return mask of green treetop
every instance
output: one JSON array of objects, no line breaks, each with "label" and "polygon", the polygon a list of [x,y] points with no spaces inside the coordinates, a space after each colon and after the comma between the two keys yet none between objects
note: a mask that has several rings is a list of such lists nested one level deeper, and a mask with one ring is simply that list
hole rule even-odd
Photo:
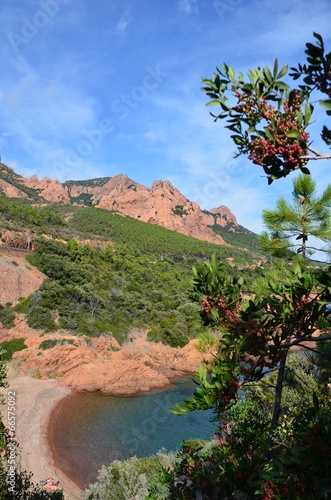
[{"label": "green treetop", "polygon": [[[262,215],[263,221],[268,231],[263,232],[260,237],[260,243],[263,250],[270,255],[279,257],[283,257],[289,254],[289,250],[300,253],[305,257],[310,253],[318,249],[308,244],[308,238],[312,236],[321,240],[327,243],[331,242],[331,214],[330,210],[331,202],[331,185],[329,185],[319,197],[316,192],[316,184],[310,176],[302,174],[293,181],[293,189],[292,193],[293,197],[292,203],[289,203],[283,196],[277,200],[277,208],[273,210],[263,210]],[[329,251],[328,247],[323,251]]]}]

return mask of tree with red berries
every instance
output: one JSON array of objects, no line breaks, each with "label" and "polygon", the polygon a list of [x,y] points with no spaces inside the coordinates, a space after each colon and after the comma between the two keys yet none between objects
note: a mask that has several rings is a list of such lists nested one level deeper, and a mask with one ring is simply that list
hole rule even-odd
[{"label": "tree with red berries", "polygon": [[[289,432],[295,436],[294,442],[278,441],[277,437],[282,431],[288,409],[282,405],[284,385],[290,372],[287,368],[290,351],[293,347],[315,353],[331,339],[331,266],[312,267],[308,258],[308,237],[313,235],[327,242],[331,241],[330,213],[331,185],[318,198],[315,193],[315,185],[306,166],[309,161],[331,157],[312,149],[308,130],[316,102],[326,109],[327,116],[331,116],[331,52],[325,55],[323,38],[315,32],[316,45],[307,43],[307,64],[290,69],[293,80],[303,79],[303,84],[294,89],[281,80],[288,73],[288,66],[279,69],[276,59],[272,72],[268,67],[249,70],[248,79],[225,64],[211,79],[204,79],[203,89],[211,100],[208,105],[221,106],[221,114],[213,115],[215,120],[224,119],[238,150],[237,156],[244,154],[255,164],[263,168],[269,184],[299,169],[302,173],[293,183],[294,203],[290,206],[283,197],[274,211],[264,211],[263,217],[269,231],[260,238],[269,253],[287,258],[274,261],[270,270],[247,289],[243,279],[229,276],[227,269],[214,255],[210,262],[201,264],[193,270],[194,299],[201,303],[200,315],[204,325],[209,326],[214,338],[205,335],[198,345],[212,356],[203,362],[194,378],[197,386],[191,397],[170,410],[180,415],[196,410],[212,409],[219,426],[215,439],[220,454],[210,455],[203,449],[200,456],[194,449],[183,462],[188,467],[180,469],[191,482],[191,488],[217,484],[222,495],[233,495],[239,483],[242,492],[262,498],[320,498],[331,491],[327,461],[331,451],[330,430],[330,397],[326,383],[314,393],[309,408],[295,407]],[[254,433],[255,427],[244,426],[248,433],[241,436],[236,416],[250,399],[241,405],[240,398],[255,383],[272,373],[272,380],[272,414],[263,417],[264,441],[245,439]],[[326,145],[331,146],[331,130],[324,125],[320,134]],[[238,445],[248,442],[249,447],[238,453]],[[225,470],[229,472],[234,484],[228,485]],[[327,95],[327,99],[315,98],[316,93]],[[298,256],[292,253],[297,241]],[[216,470],[213,477],[208,476],[208,470]],[[309,473],[319,478],[312,482]],[[247,477],[245,463],[251,475]]]},{"label": "tree with red berries", "polygon": [[[275,180],[281,178],[298,169],[309,175],[307,164],[310,160],[329,159],[331,155],[318,152],[311,145],[308,128],[312,121],[315,102],[325,109],[327,115],[331,116],[331,52],[325,54],[323,38],[315,32],[316,44],[306,43],[307,63],[291,69],[290,76],[295,80],[303,79],[303,83],[296,88],[292,88],[281,79],[288,73],[288,64],[279,69],[277,58],[271,71],[268,66],[248,71],[248,79],[240,72],[236,74],[233,68],[224,63],[222,69],[218,69],[211,79],[204,78],[202,89],[210,99],[206,106],[220,106],[222,110],[219,114],[210,113],[216,120],[226,120],[226,126],[232,133],[231,137],[238,149],[237,156],[244,154],[255,164],[262,167],[270,184]],[[327,145],[331,147],[331,131],[325,124],[320,135]],[[326,100],[322,94],[327,94]]]},{"label": "tree with red berries", "polygon": [[210,263],[204,263],[194,269],[194,289],[196,299],[201,301],[201,317],[204,325],[210,326],[213,331],[218,333],[219,339],[210,361],[202,363],[195,380],[199,386],[191,399],[177,405],[173,412],[179,414],[184,414],[196,409],[204,410],[212,407],[221,422],[224,414],[239,400],[239,390],[254,381],[258,381],[271,371],[277,371],[272,427],[276,427],[281,411],[281,402],[286,361],[290,348],[299,347],[310,350],[310,345],[331,339],[329,328],[322,330],[318,327],[321,319],[325,319],[327,324],[331,313],[327,305],[331,300],[331,266],[324,270],[313,272],[301,261],[289,266],[283,266],[282,272],[272,273],[265,278],[263,289],[256,282],[255,291],[248,299],[243,292],[244,280],[230,277],[222,263],[214,255]]},{"label": "tree with red berries", "polygon": [[[238,398],[239,389],[249,382],[260,379],[270,370],[277,370],[278,374],[275,396],[272,426],[276,427],[281,411],[281,401],[287,354],[292,346],[309,349],[312,342],[319,343],[331,338],[331,333],[319,329],[319,320],[325,320],[328,326],[330,310],[327,306],[331,299],[331,266],[319,272],[312,270],[305,260],[283,264],[283,272],[271,274],[267,277],[263,291],[259,290],[247,299],[244,295],[242,279],[231,278],[222,264],[214,257],[210,263],[204,263],[194,270],[194,287],[196,295],[201,302],[201,315],[204,324],[218,332],[219,338],[212,361],[202,364],[196,378],[200,387],[196,389],[192,399],[174,409],[174,413],[186,413],[195,409],[213,408],[219,416],[228,411]],[[268,176],[269,183],[299,169],[305,174],[309,174],[306,164],[309,160],[309,136],[307,131],[314,108],[310,99],[315,90],[331,96],[331,52],[325,55],[323,38],[314,32],[317,44],[307,44],[307,65],[292,68],[292,76],[296,80],[303,76],[303,84],[297,89],[292,89],[280,79],[289,71],[286,65],[280,71],[276,60],[272,74],[268,67],[248,72],[249,82],[245,81],[241,72],[236,76],[234,70],[225,64],[223,72],[218,69],[212,80],[203,79],[206,85],[203,89],[212,100],[209,105],[221,105],[222,113],[214,119],[226,119],[228,128],[235,134],[231,136],[238,147],[238,155],[247,154],[254,163],[262,166]],[[301,239],[301,251],[306,257],[308,236],[313,235],[331,241],[330,212],[331,191],[329,186],[319,199],[314,196],[315,184],[308,175],[301,175],[294,183],[294,197],[297,205],[295,209],[282,200],[277,211],[264,211],[264,217],[272,234],[262,237],[265,244],[274,250],[282,250],[294,244],[287,237],[286,231],[298,231],[297,238]],[[331,131],[324,125],[321,135],[327,144],[331,146]],[[331,98],[318,101],[326,108],[327,115],[331,115]],[[331,157],[315,152],[314,158]],[[235,98],[232,104],[228,102],[228,94]]]}]

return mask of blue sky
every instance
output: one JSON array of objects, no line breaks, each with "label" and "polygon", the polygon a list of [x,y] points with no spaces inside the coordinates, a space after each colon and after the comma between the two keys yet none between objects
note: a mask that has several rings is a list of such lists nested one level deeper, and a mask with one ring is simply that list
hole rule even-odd
[{"label": "blue sky", "polygon": [[[0,153],[3,161],[25,176],[48,177],[62,181],[124,174],[148,187],[157,179],[170,180],[186,197],[207,209],[223,204],[228,206],[236,215],[240,224],[256,232],[262,231],[261,212],[263,208],[273,208],[279,195],[290,196],[293,176],[268,186],[260,168],[252,164],[245,158],[233,159],[235,148],[222,122],[214,123],[205,105],[206,97],[200,90],[202,76],[211,77],[216,67],[224,62],[244,72],[251,67],[271,65],[277,56],[280,64],[304,62],[305,43],[313,40],[312,31],[320,33],[324,38],[327,48],[331,51],[331,1],[324,0],[191,0],[1,0],[0,15],[2,25],[0,47],[2,66],[0,92]],[[321,191],[331,180],[331,161],[311,162],[311,169]],[[315,147],[326,150],[316,137]]]}]

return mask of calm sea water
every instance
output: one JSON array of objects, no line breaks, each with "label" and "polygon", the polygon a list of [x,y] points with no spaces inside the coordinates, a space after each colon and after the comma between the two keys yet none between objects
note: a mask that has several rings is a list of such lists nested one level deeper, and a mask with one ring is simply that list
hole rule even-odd
[{"label": "calm sea water", "polygon": [[168,451],[177,449],[183,440],[194,438],[211,439],[216,424],[209,421],[213,415],[209,412],[196,411],[184,416],[177,416],[170,413],[167,409],[191,396],[195,385],[192,381],[180,381],[169,389],[131,397],[123,397],[105,396],[98,393],[79,393],[68,397],[61,401],[54,412],[51,421],[49,437],[56,466],[70,476],[83,488],[96,481],[101,465],[109,465],[112,461],[126,459],[132,456],[142,457],[154,454],[164,447]]}]

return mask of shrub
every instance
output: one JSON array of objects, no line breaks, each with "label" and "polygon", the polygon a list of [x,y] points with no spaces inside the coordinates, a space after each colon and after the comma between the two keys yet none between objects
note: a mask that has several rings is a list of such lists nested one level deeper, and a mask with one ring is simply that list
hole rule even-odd
[{"label": "shrub", "polygon": [[27,348],[27,347],[24,342],[26,340],[23,338],[17,338],[12,340],[3,342],[0,345],[0,350],[3,351],[3,359],[7,360],[11,360],[14,352],[20,351]]},{"label": "shrub", "polygon": [[38,348],[44,350],[52,348],[58,345],[69,345],[67,344],[75,345],[75,343],[73,339],[69,339],[63,338],[65,339],[47,339],[41,342]]},{"label": "shrub", "polygon": [[28,310],[31,300],[32,297],[30,296],[28,297],[19,299],[19,303],[14,307],[15,312],[25,314],[27,314]]},{"label": "shrub", "polygon": [[125,500],[133,498],[136,500],[145,500],[148,494],[149,481],[160,468],[160,462],[158,457],[150,457],[139,459],[134,457],[123,462],[115,461],[108,467],[103,466],[99,472],[98,481],[83,492],[83,499],[88,500],[96,499],[97,500]]},{"label": "shrub", "polygon": [[3,325],[6,328],[10,328],[14,327],[14,323],[15,315],[14,311],[10,303],[8,303],[4,306],[0,304],[0,321]]}]

